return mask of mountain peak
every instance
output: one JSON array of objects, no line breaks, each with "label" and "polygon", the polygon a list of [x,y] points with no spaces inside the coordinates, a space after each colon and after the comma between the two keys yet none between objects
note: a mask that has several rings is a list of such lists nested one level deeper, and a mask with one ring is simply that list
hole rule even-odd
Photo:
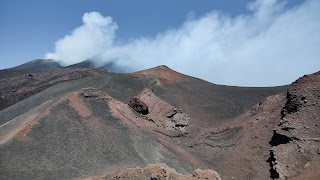
[{"label": "mountain peak", "polygon": [[179,81],[184,79],[188,76],[173,70],[167,66],[165,65],[161,65],[153,68],[148,69],[132,73],[137,75],[152,76],[156,76],[160,81],[171,82]]},{"label": "mountain peak", "polygon": [[56,61],[51,59],[35,59],[21,65],[11,68],[11,70],[41,70],[54,69],[58,69],[63,67]]}]

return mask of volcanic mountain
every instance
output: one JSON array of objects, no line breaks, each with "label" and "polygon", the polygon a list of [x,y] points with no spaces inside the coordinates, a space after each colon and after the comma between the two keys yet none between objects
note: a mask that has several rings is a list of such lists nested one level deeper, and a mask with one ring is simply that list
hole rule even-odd
[{"label": "volcanic mountain", "polygon": [[300,179],[319,179],[320,152],[319,135],[320,112],[320,72],[302,77],[289,86],[255,88],[218,85],[179,73],[165,66],[161,66],[133,73],[115,73],[89,65],[83,64],[66,67],[52,66],[36,70],[39,66],[0,70],[1,77],[0,146],[0,179],[153,179]]}]

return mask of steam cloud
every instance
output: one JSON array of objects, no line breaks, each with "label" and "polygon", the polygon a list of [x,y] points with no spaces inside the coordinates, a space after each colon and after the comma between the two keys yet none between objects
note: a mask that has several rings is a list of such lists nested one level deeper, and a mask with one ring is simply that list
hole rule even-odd
[{"label": "steam cloud", "polygon": [[77,28],[70,34],[57,41],[55,47],[55,53],[47,53],[44,57],[61,61],[67,65],[76,63],[88,59],[93,59],[99,64],[111,62],[128,71],[140,70],[164,64],[177,71],[207,80],[214,83],[230,85],[251,86],[270,86],[287,84],[305,74],[319,71],[320,65],[320,12],[320,0],[306,0],[300,5],[290,9],[286,8],[284,1],[270,0],[257,0],[247,5],[251,13],[235,17],[231,17],[216,11],[211,12],[199,18],[193,19],[187,19],[181,27],[163,32],[154,37],[140,37],[120,46],[114,43],[117,24],[113,22],[111,17],[104,17],[97,12],[85,13],[83,17],[83,25]]}]

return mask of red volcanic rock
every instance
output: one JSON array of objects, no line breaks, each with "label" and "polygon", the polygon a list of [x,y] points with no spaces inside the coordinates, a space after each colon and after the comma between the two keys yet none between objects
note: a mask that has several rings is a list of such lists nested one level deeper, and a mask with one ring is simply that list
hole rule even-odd
[{"label": "red volcanic rock", "polygon": [[320,179],[319,167],[320,161],[318,152],[320,148],[320,134],[318,125],[320,114],[320,72],[309,75],[306,75],[300,78],[296,81],[288,88],[286,105],[283,107],[281,120],[278,126],[274,131],[271,141],[269,142],[272,147],[270,152],[271,158],[271,166],[272,178],[277,179],[286,179],[290,178],[295,179]]},{"label": "red volcanic rock", "polygon": [[207,180],[221,180],[221,179],[217,172],[213,170],[206,170],[196,169],[192,176],[189,174],[185,175],[177,173],[175,169],[171,168],[170,168],[165,164],[150,164],[143,168],[132,168],[122,169],[112,173],[108,174],[104,177],[96,178],[92,178],[96,180],[103,179],[121,179],[126,180],[124,179],[137,180],[144,179],[159,180],[163,179],[174,180],[183,180],[187,179],[194,180],[192,179],[202,180],[206,179]]}]

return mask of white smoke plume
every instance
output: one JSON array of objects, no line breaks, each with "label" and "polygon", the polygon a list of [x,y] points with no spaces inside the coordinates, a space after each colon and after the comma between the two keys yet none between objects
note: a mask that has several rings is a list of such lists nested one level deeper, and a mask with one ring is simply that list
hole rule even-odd
[{"label": "white smoke plume", "polygon": [[113,22],[111,17],[103,17],[100,13],[96,12],[84,13],[82,20],[83,25],[75,29],[71,34],[66,36],[59,40],[55,44],[55,52],[46,54],[45,57],[49,59],[59,60],[63,62],[65,66],[76,63],[92,58],[105,52],[105,50],[112,48],[113,43],[115,36],[115,32],[118,28],[116,23]]},{"label": "white smoke plume", "polygon": [[112,62],[128,71],[134,71],[153,67],[159,65],[166,65],[175,70],[219,84],[245,86],[271,86],[289,84],[300,76],[320,70],[320,12],[320,0],[307,0],[295,7],[288,9],[285,5],[285,1],[271,0],[257,0],[248,4],[248,9],[252,12],[249,14],[239,15],[235,17],[231,17],[220,12],[213,11],[199,18],[186,20],[178,29],[171,29],[154,37],[139,37],[123,45],[115,45],[114,40],[117,26],[110,17],[104,17],[96,12],[86,13],[83,17],[83,25],[75,29],[72,33],[57,41],[54,53],[47,54],[46,58],[59,60],[68,65],[88,59],[94,59],[100,64]]}]

